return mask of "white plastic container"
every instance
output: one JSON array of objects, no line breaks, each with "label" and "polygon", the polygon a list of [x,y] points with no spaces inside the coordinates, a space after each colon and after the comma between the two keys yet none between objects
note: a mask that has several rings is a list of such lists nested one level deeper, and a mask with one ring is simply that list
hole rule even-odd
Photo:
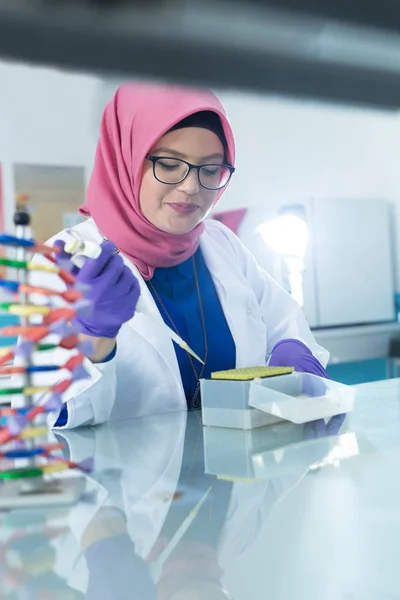
[{"label": "white plastic container", "polygon": [[276,423],[281,420],[249,406],[249,393],[251,381],[211,380],[206,380],[201,380],[202,418],[204,426],[222,427],[247,430]]},{"label": "white plastic container", "polygon": [[249,405],[271,416],[298,424],[302,424],[320,419],[325,419],[340,414],[347,413],[353,411],[356,392],[354,388],[330,380],[306,373],[296,373],[265,379],[258,379],[251,382],[249,390]]},{"label": "white plastic container", "polygon": [[313,375],[302,373],[291,374],[265,378],[252,381],[214,380],[201,380],[202,411],[203,425],[247,430],[284,421],[289,421],[296,424],[302,424],[319,419],[324,419],[354,410],[355,388]]}]

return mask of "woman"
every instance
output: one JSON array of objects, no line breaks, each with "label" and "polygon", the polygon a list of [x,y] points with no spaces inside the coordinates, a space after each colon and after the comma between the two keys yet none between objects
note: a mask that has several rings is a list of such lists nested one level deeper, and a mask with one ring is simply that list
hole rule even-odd
[{"label": "woman", "polygon": [[[122,86],[105,109],[94,166],[82,214],[90,218],[75,228],[82,237],[103,244],[99,259],[88,259],[78,275],[78,280],[91,285],[93,309],[89,317],[79,319],[82,335],[93,342],[94,351],[86,365],[89,375],[87,380],[76,383],[62,412],[52,416],[52,424],[61,427],[72,427],[117,419],[200,407],[199,379],[217,370],[260,365],[290,365],[299,370],[323,375],[328,356],[315,342],[298,305],[261,269],[232,232],[215,221],[205,219],[225,190],[234,172],[235,152],[233,133],[221,104],[212,92],[161,85],[131,83]],[[204,361],[203,366],[173,343],[146,314],[134,312],[140,294],[145,311],[175,330]],[[65,232],[54,237],[61,247]]]}]

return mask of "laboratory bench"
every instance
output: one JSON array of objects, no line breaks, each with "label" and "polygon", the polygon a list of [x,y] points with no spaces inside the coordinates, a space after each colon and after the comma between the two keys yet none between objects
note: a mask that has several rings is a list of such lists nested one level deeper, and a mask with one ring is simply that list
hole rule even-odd
[{"label": "laboratory bench", "polygon": [[400,338],[400,323],[395,321],[385,323],[367,324],[355,326],[343,326],[328,328],[313,329],[313,334],[317,342],[329,351],[330,355],[328,374],[334,380],[351,385],[370,382],[400,376],[399,365],[400,355],[397,359],[390,356],[391,341]]},{"label": "laboratory bench", "polygon": [[76,599],[80,598],[146,600],[212,599],[273,600],[386,600],[399,598],[398,555],[400,532],[400,380],[390,380],[356,386],[356,407],[350,415],[301,426],[287,423],[246,431],[202,427],[197,413],[182,412],[114,422],[97,427],[58,432],[57,439],[65,443],[63,455],[77,462],[92,456],[95,470],[85,477],[86,487],[82,500],[70,507],[19,510],[0,514],[0,598]]}]

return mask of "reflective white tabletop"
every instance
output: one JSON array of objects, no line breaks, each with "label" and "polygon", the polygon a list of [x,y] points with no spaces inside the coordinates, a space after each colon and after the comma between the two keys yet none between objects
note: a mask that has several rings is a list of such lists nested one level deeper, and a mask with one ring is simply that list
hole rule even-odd
[{"label": "reflective white tabletop", "polygon": [[58,439],[66,442],[65,452],[74,462],[93,456],[95,471],[88,479],[85,497],[75,506],[63,509],[23,510],[0,515],[0,598],[22,599],[171,600],[209,600],[231,598],[238,600],[390,600],[400,598],[400,580],[398,574],[400,532],[400,379],[358,386],[355,411],[345,419],[335,419],[326,426],[321,423],[305,426],[283,424],[248,432],[202,428],[195,414],[178,413],[113,423],[101,427],[64,432]]}]

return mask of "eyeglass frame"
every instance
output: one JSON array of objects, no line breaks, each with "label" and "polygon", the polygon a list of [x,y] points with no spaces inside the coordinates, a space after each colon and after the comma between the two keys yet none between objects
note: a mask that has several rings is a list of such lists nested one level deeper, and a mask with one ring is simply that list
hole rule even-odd
[{"label": "eyeglass frame", "polygon": [[[209,163],[202,165],[195,165],[184,160],[176,157],[166,156],[158,156],[147,154],[146,159],[153,163],[153,174],[156,180],[166,185],[177,185],[181,183],[186,180],[192,170],[195,169],[197,172],[198,181],[201,187],[210,191],[218,191],[224,188],[229,182],[236,170],[236,168],[226,164]],[[187,165],[189,168],[185,176],[180,180],[176,182],[166,182],[159,179],[156,174],[156,163],[162,159],[167,160],[177,160]],[[210,188],[202,184],[200,180],[200,170],[204,167],[211,167],[209,166],[219,167],[223,167],[229,170],[230,174],[228,179],[226,183],[222,186],[218,188]]]}]

